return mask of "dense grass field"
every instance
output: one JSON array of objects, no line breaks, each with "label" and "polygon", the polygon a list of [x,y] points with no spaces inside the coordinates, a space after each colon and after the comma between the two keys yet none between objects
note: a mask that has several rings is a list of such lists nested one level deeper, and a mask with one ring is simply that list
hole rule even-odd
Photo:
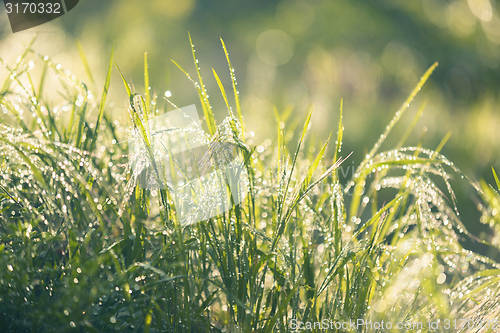
[{"label": "dense grass field", "polygon": [[[348,171],[350,151],[342,151],[343,127],[341,102],[338,128],[320,144],[307,138],[310,121],[314,114],[313,105],[304,120],[290,122],[292,109],[278,110],[266,120],[275,122],[276,134],[261,144],[252,143],[253,128],[246,128],[240,105],[234,71],[223,43],[229,71],[223,74],[212,71],[220,89],[209,94],[222,94],[228,118],[216,122],[196,57],[193,49],[195,75],[186,74],[200,96],[197,106],[202,111],[208,146],[215,147],[228,143],[239,151],[245,179],[245,201],[214,217],[197,223],[181,223],[174,192],[169,186],[146,188],[139,186],[142,172],[148,168],[159,185],[166,177],[156,165],[157,157],[149,124],[151,119],[164,113],[153,88],[139,93],[124,76],[124,86],[110,86],[111,72],[120,70],[112,54],[104,86],[97,86],[82,50],[81,56],[88,78],[79,78],[29,46],[14,64],[4,63],[1,70],[0,155],[0,332],[289,332],[301,329],[366,332],[418,331],[495,332],[500,328],[500,264],[484,255],[463,248],[464,242],[471,241],[500,250],[500,183],[473,182],[440,152],[449,137],[445,137],[438,147],[407,146],[406,141],[424,111],[423,105],[414,116],[404,113],[437,65],[430,66],[354,173]],[[481,222],[491,227],[491,242],[476,238],[466,230],[456,205],[451,180],[465,182],[477,192],[477,202],[469,202],[482,212]],[[113,103],[128,103],[130,118],[127,123],[117,121],[107,107],[109,89],[125,89],[130,99]],[[391,131],[403,116],[415,117],[402,138],[390,136]],[[127,130],[138,138],[143,148],[141,157],[129,153]],[[144,87],[149,87],[148,55],[144,56]],[[229,74],[232,85],[225,88],[218,77]],[[338,326],[355,321],[355,329]],[[333,152],[333,159],[327,158],[326,150]],[[138,158],[142,158],[142,167],[137,167]]]}]

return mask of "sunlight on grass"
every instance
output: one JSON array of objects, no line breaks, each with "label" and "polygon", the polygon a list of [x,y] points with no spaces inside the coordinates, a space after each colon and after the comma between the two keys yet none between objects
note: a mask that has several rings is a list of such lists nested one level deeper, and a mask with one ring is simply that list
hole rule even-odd
[{"label": "sunlight on grass", "polygon": [[[110,85],[115,58],[112,51],[104,85],[98,89],[81,47],[80,56],[91,83],[85,83],[48,57],[39,54],[29,46],[13,66],[5,62],[2,70],[0,142],[0,319],[6,331],[69,331],[74,328],[93,333],[111,330],[155,332],[291,332],[291,321],[318,322],[322,320],[425,323],[458,319],[492,320],[500,316],[500,265],[488,257],[466,250],[460,241],[467,238],[500,250],[500,183],[495,173],[496,188],[483,181],[474,183],[440,152],[448,137],[435,150],[403,144],[424,110],[420,108],[411,127],[393,149],[381,151],[381,145],[437,65],[429,68],[350,179],[342,176],[351,152],[342,151],[344,129],[342,104],[336,137],[318,145],[308,137],[314,107],[310,108],[301,130],[293,127],[296,143],[293,151],[283,123],[291,112],[275,110],[276,134],[267,144],[256,147],[248,143],[252,135],[247,132],[233,68],[226,47],[222,41],[231,80],[231,92],[224,87],[216,70],[212,71],[227,110],[226,118],[218,123],[192,46],[196,78],[189,75],[182,65],[175,63],[193,84],[199,96],[210,153],[226,143],[239,149],[249,191],[244,201],[221,214],[198,223],[182,224],[173,189],[167,186],[141,187],[128,158],[127,140],[118,133],[126,133],[107,110],[106,103],[109,89],[124,89]],[[125,76],[121,75],[128,97],[130,123],[143,146],[143,163],[149,163],[155,182],[169,179],[159,164],[149,121],[159,115],[158,96],[149,90],[148,55],[144,56],[146,94],[136,92]],[[463,225],[450,181],[452,177],[464,180],[481,198],[482,221],[495,233],[489,240],[477,240]],[[45,99],[45,78],[55,76],[60,80],[62,104]],[[31,75],[35,66],[44,68],[39,77]],[[333,160],[326,157],[328,147],[335,150]],[[361,332],[373,331],[366,325],[357,328]],[[457,331],[467,331],[467,326],[457,327]]]}]

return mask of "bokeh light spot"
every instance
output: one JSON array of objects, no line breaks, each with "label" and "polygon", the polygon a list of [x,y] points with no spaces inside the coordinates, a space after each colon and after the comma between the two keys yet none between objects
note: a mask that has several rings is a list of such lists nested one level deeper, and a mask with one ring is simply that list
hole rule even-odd
[{"label": "bokeh light spot", "polygon": [[283,31],[271,29],[264,32],[258,37],[256,45],[257,53],[260,60],[269,65],[274,66],[282,65],[288,63],[294,54],[294,42],[290,35]]},{"label": "bokeh light spot", "polygon": [[468,0],[468,4],[473,14],[478,18],[483,21],[487,22],[491,20],[493,15],[493,12],[491,4],[488,0]]},{"label": "bokeh light spot", "polygon": [[195,4],[195,0],[184,0],[180,1],[170,0],[156,0],[154,3],[153,8],[160,13],[167,17],[172,18],[179,18],[184,17],[190,14],[193,9]]}]

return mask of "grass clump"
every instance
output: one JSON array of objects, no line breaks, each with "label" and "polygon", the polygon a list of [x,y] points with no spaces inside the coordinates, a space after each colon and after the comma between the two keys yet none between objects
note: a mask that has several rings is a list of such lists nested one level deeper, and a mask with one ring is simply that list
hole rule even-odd
[{"label": "grass clump", "polygon": [[[430,321],[441,320],[499,318],[499,263],[463,248],[460,240],[472,237],[462,224],[450,182],[451,176],[465,177],[440,151],[446,140],[435,150],[404,145],[406,136],[392,149],[381,152],[381,145],[436,66],[430,68],[344,187],[340,169],[348,154],[342,151],[343,124],[341,107],[333,159],[325,157],[330,140],[316,148],[306,138],[313,110],[308,113],[301,131],[296,130],[296,149],[290,152],[291,142],[280,125],[272,144],[259,153],[248,142],[233,69],[223,43],[232,81],[232,99],[213,71],[228,112],[226,120],[217,125],[193,48],[197,80],[185,73],[197,89],[208,129],[207,144],[213,146],[227,142],[239,149],[248,192],[242,203],[217,216],[195,224],[181,224],[175,203],[175,194],[169,187],[142,188],[127,158],[128,151],[120,128],[106,111],[106,103],[114,61],[112,56],[102,93],[98,92],[89,68],[89,86],[29,46],[13,67],[4,63],[5,81],[0,92],[3,118],[0,130],[0,323],[3,332],[79,331],[84,332],[128,331],[133,332],[293,332],[299,322],[347,321],[422,323],[424,331]],[[145,96],[134,91],[122,74],[128,96],[132,127],[146,148],[145,161],[151,166],[155,180],[168,179],[157,165],[149,121],[158,114],[157,97],[146,88]],[[483,221],[495,232],[491,246],[499,248],[499,193],[492,186],[470,182],[482,199]],[[54,74],[59,78],[61,103],[55,105],[48,96],[45,78]],[[287,114],[275,113],[276,123],[286,122]],[[145,87],[149,87],[147,55],[145,59]],[[366,325],[357,326],[359,332],[377,331]],[[457,321],[457,330],[466,331],[468,327]],[[36,82],[33,69],[42,67]]]}]

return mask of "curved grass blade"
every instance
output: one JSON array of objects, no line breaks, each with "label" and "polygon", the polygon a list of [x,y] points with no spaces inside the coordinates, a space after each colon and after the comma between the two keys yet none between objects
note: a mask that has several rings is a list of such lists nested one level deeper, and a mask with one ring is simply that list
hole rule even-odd
[{"label": "curved grass blade", "polygon": [[114,45],[111,52],[109,65],[106,78],[99,107],[98,117],[96,122],[94,134],[91,142],[89,151],[93,151],[95,148],[99,131],[100,124],[103,116],[106,100],[107,99],[110,82],[111,80],[112,68],[114,61]]}]

